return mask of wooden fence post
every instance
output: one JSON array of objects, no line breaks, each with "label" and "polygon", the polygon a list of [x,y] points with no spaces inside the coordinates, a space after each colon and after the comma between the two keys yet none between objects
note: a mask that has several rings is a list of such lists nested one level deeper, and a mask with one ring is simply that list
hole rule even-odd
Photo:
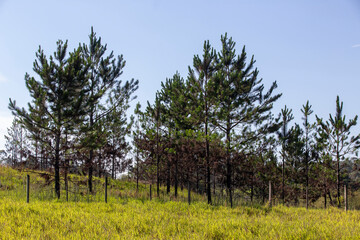
[{"label": "wooden fence post", "polygon": [[31,176],[27,175],[26,190],[26,200],[28,204],[29,202],[30,188],[30,177]]},{"label": "wooden fence post", "polygon": [[188,181],[188,203],[190,206],[191,202],[191,192],[190,185],[190,181]]},{"label": "wooden fence post", "polygon": [[150,183],[150,200],[152,200],[152,185]]},{"label": "wooden fence post", "polygon": [[273,206],[272,205],[272,190],[271,181],[269,181],[269,207]]},{"label": "wooden fence post", "polygon": [[348,209],[348,205],[347,192],[347,186],[345,183],[344,188],[344,199],[345,211],[349,210]]},{"label": "wooden fence post", "polygon": [[66,200],[68,203],[68,190],[69,186],[68,188],[69,181],[68,183],[68,178],[67,175],[65,179],[66,183],[65,181],[66,195]]},{"label": "wooden fence post", "polygon": [[105,203],[107,203],[107,188],[108,182],[108,178],[106,175],[105,180]]}]

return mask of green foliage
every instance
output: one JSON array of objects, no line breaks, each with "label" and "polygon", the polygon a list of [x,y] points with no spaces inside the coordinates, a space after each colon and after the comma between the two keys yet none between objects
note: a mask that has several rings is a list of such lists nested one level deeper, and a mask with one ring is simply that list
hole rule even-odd
[{"label": "green foliage", "polygon": [[320,118],[316,116],[319,126],[320,125],[322,133],[326,135],[327,139],[327,145],[329,153],[333,156],[336,157],[337,161],[344,157],[348,154],[355,153],[360,147],[360,134],[356,136],[349,137],[350,133],[350,129],[357,124],[357,115],[346,123],[346,116],[342,113],[343,107],[343,102],[340,103],[339,96],[337,96],[336,103],[336,112],[334,116],[329,113],[329,120],[325,122]]}]

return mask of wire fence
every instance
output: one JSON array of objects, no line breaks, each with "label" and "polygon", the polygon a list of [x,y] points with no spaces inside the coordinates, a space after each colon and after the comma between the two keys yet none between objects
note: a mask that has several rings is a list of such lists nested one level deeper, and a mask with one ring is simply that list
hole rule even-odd
[{"label": "wire fence", "polygon": [[[89,191],[88,180],[86,176],[72,175],[68,175],[66,179],[62,176],[60,184],[60,199],[58,199],[54,189],[54,182],[51,174],[42,172],[28,172],[18,173],[11,171],[6,172],[0,170],[0,197],[6,197],[16,199],[22,199],[27,202],[36,201],[53,201],[53,200],[65,202],[125,202],[131,199],[146,201],[150,200],[163,202],[174,201],[188,202],[190,204],[196,202],[207,202],[207,197],[205,193],[199,194],[191,188],[190,182],[187,187],[179,187],[177,197],[175,195],[173,186],[168,194],[166,187],[161,185],[158,193],[155,185],[148,182],[142,182],[137,185],[136,182],[125,179],[121,180],[116,180],[106,177],[102,178],[94,177],[92,184],[92,192]],[[272,206],[280,204],[284,204],[290,206],[305,207],[306,203],[305,199],[300,199],[297,203],[283,202],[276,193],[280,188],[269,183],[268,192],[267,196],[262,198],[256,197],[250,198],[249,195],[235,189],[233,193],[233,207],[248,205],[257,206]],[[345,210],[355,210],[360,209],[360,194],[345,185],[343,187],[343,195],[340,197],[341,205]],[[219,206],[230,206],[228,195],[225,189],[219,187],[212,195],[212,205]],[[310,208],[324,208],[324,202],[326,199],[320,197],[317,201],[310,203]],[[327,205],[337,207],[333,199],[327,199]]]}]

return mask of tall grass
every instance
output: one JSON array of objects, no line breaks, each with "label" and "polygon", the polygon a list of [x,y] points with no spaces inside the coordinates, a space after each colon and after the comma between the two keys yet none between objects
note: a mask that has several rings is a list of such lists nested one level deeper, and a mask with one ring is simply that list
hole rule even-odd
[{"label": "tall grass", "polygon": [[[160,190],[160,196],[156,196],[156,192],[153,187],[153,200],[149,201],[149,184],[140,183],[138,191],[135,183],[123,180],[110,180],[108,188],[108,204],[104,203],[104,179],[94,178],[94,193],[88,194],[85,176],[69,175],[69,202],[66,202],[64,188],[61,199],[56,199],[53,190],[53,183],[47,179],[46,173],[25,171],[21,172],[13,169],[0,166],[0,239],[360,239],[360,211],[345,211],[336,208],[307,210],[300,207],[296,208],[279,205],[272,208],[259,204],[250,204],[238,197],[234,208],[226,207],[225,197],[215,197],[213,206],[207,204],[205,195],[192,193],[192,205],[187,204],[187,190],[179,191],[179,196],[175,199],[173,192],[168,195],[164,186]],[[31,184],[30,204],[25,203],[26,196],[25,182],[26,174],[30,174]]]},{"label": "tall grass", "polygon": [[333,208],[322,210],[298,208],[279,206],[273,208],[261,207],[237,207],[232,209],[221,206],[212,206],[199,202],[189,205],[183,202],[167,202],[130,200],[121,204],[113,202],[108,204],[97,202],[75,202],[41,201],[37,200],[27,204],[23,201],[14,200],[8,197],[0,199],[0,227],[1,239],[126,239],[355,239],[360,237],[360,214],[356,211],[346,212]]}]

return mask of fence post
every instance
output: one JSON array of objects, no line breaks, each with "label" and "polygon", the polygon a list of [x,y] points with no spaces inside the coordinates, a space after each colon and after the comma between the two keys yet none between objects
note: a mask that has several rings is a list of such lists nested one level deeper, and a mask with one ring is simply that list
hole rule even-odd
[{"label": "fence post", "polygon": [[345,183],[344,188],[344,199],[345,211],[349,210],[348,209],[348,205],[347,192],[347,186]]},{"label": "fence post", "polygon": [[152,200],[152,185],[150,183],[150,200]]},{"label": "fence post", "polygon": [[66,192],[66,200],[68,203],[68,190],[69,186],[68,188],[69,181],[68,183],[68,177],[66,176],[65,182],[66,180],[65,184]]},{"label": "fence post", "polygon": [[29,193],[30,190],[30,186],[29,188],[30,184],[30,177],[31,176],[27,175],[26,190],[26,200],[28,204],[29,202],[29,197],[30,191]]},{"label": "fence post", "polygon": [[269,207],[273,206],[272,205],[272,187],[271,189],[272,185],[271,187],[271,181],[269,181]]},{"label": "fence post", "polygon": [[76,200],[74,201],[78,201],[79,199],[79,184],[78,186],[79,182],[77,182],[75,186],[74,184],[75,188],[75,198]]},{"label": "fence post", "polygon": [[188,203],[190,206],[191,202],[191,192],[190,185],[190,181],[188,181]]},{"label": "fence post", "polygon": [[105,203],[107,203],[107,188],[108,182],[108,178],[106,175],[105,180]]}]

